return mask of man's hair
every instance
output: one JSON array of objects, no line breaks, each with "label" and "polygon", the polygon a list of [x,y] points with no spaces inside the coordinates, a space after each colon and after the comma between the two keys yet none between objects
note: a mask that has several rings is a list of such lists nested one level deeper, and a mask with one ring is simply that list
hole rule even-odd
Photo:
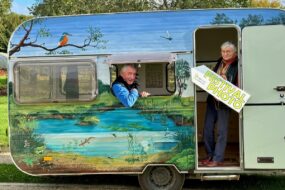
[{"label": "man's hair", "polygon": [[126,69],[130,67],[131,68],[135,70],[137,70],[134,65],[130,64],[127,64],[125,65],[121,68],[120,73],[121,74],[126,71]]},{"label": "man's hair", "polygon": [[237,48],[236,47],[232,42],[227,41],[225,42],[221,45],[221,49],[223,49],[227,47],[231,47],[234,51],[235,52],[237,52]]}]

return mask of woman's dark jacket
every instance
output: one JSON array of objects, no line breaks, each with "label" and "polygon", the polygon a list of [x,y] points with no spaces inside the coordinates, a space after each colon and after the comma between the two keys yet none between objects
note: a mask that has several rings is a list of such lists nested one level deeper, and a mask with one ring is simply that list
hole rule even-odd
[{"label": "woman's dark jacket", "polygon": [[[236,58],[233,63],[231,63],[227,71],[226,76],[228,81],[237,86],[238,82],[238,58]],[[212,95],[208,95],[207,102],[208,103],[215,105],[215,106],[217,109],[222,108],[229,108],[226,105],[219,101],[215,99]],[[215,66],[213,71],[217,73],[218,69],[222,63],[222,58],[220,58]]]}]

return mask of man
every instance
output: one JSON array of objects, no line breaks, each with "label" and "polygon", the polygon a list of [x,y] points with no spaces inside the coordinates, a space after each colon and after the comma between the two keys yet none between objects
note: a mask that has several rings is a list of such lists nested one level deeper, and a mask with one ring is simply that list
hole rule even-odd
[{"label": "man", "polygon": [[[222,166],[224,159],[224,154],[227,142],[228,122],[229,122],[230,108],[225,105],[214,98],[213,96],[209,95],[207,99],[207,108],[204,126],[204,139],[205,147],[207,154],[207,158],[201,162],[202,164],[210,167]],[[237,85],[238,73],[238,61],[237,56],[236,49],[235,45],[230,42],[226,42],[221,45],[221,57],[213,70],[223,78],[236,85]],[[217,123],[217,138],[215,144],[215,140],[214,131],[215,123]]]},{"label": "man", "polygon": [[139,95],[142,97],[146,97],[150,95],[150,94],[144,91],[139,94],[138,89],[137,90],[138,85],[135,81],[136,77],[136,68],[132,65],[124,65],[120,71],[120,77],[119,75],[115,81],[114,81],[112,85],[112,89],[113,93],[125,107],[132,107],[135,103],[139,96]]}]

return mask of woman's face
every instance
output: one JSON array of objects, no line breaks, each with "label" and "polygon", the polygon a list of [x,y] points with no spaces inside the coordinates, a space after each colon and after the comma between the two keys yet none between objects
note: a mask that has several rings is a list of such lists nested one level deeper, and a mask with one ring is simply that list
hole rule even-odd
[{"label": "woman's face", "polygon": [[225,47],[221,49],[221,54],[222,58],[226,61],[233,59],[235,56],[236,58],[236,53],[232,47],[228,46]]}]

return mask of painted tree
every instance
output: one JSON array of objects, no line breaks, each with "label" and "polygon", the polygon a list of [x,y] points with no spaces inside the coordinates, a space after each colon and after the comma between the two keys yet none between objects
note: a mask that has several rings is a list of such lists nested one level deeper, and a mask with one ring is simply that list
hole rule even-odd
[{"label": "painted tree", "polygon": [[63,45],[61,44],[56,45],[58,46],[52,47],[47,47],[44,42],[43,44],[38,42],[38,38],[44,38],[51,37],[52,35],[49,30],[50,29],[45,28],[44,26],[37,31],[36,30],[36,35],[32,37],[30,35],[32,31],[35,24],[42,24],[44,20],[45,19],[36,19],[27,22],[20,26],[22,27],[19,29],[24,31],[24,34],[22,38],[16,43],[11,42],[10,46],[11,46],[9,53],[10,56],[14,54],[15,53],[20,51],[22,47],[29,47],[40,48],[46,51],[50,54],[67,54],[72,52],[70,52],[66,50],[59,52],[56,50],[61,49],[65,47],[74,47],[83,50],[88,47],[99,48],[105,48],[104,43],[105,45],[106,41],[102,39],[103,35],[98,28],[89,27],[87,33],[88,31],[88,36],[86,36],[83,40],[82,44],[77,44],[67,43]]},{"label": "painted tree", "polygon": [[185,91],[188,85],[187,82],[190,77],[190,68],[189,64],[186,60],[182,59],[178,60],[177,60],[175,65],[176,71],[176,78],[178,90],[178,96],[181,96],[184,89]]},{"label": "painted tree", "polygon": [[247,18],[243,18],[240,22],[239,25],[242,29],[243,28],[246,26],[256,26],[264,24],[264,20],[262,15],[253,15],[249,14]]},{"label": "painted tree", "polygon": [[217,13],[214,19],[211,23],[212,24],[236,24],[237,22],[237,20],[235,20],[235,21],[230,18],[223,13]]},{"label": "painted tree", "polygon": [[279,15],[270,19],[266,21],[266,24],[281,24],[285,25],[285,13],[280,13]]}]

